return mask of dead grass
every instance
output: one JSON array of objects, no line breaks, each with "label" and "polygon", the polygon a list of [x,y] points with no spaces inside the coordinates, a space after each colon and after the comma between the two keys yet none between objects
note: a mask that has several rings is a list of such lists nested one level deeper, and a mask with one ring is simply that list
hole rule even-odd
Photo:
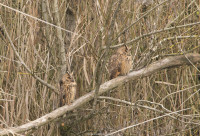
[{"label": "dead grass", "polygon": [[[96,65],[99,58],[98,53],[105,45],[109,38],[112,42],[111,46],[132,40],[142,35],[166,28],[198,22],[199,22],[199,1],[192,1],[187,0],[181,1],[175,0],[166,2],[153,10],[140,20],[123,34],[115,40],[116,36],[131,24],[137,20],[161,1],[154,0],[151,4],[145,4],[135,1],[123,1],[120,9],[115,20],[113,29],[114,33],[110,36],[110,25],[114,12],[117,7],[117,0],[111,6],[109,1],[67,1],[62,0],[58,2],[61,27],[75,32],[72,35],[62,30],[62,35],[66,48],[67,69],[73,73],[78,85],[77,97],[84,95],[95,88],[95,75]],[[197,69],[192,66],[184,66],[177,68],[163,70],[153,75],[127,83],[111,91],[105,95],[134,103],[140,100],[145,100],[139,104],[151,107],[159,110],[165,112],[162,108],[148,101],[161,104],[167,109],[171,111],[183,110],[178,115],[172,114],[176,119],[169,117],[165,117],[145,123],[118,133],[121,135],[199,135],[199,87],[191,87],[199,84],[199,80],[196,75]],[[42,116],[57,108],[59,103],[59,97],[50,89],[39,82],[28,73],[20,63],[14,53],[9,44],[8,40],[2,32],[0,38],[0,128],[5,128],[18,126]],[[60,47],[58,36],[56,32],[56,28],[40,22],[5,8],[1,7],[0,13],[15,47],[27,66],[39,77],[50,84],[58,88],[61,68]],[[71,114],[70,118],[66,122],[66,128],[63,130],[70,135],[106,134],[134,124],[140,123],[153,118],[163,115],[164,114],[149,109],[132,106],[109,100],[98,99],[97,108],[98,113],[89,118],[84,119],[80,117],[85,117],[91,113],[93,102],[89,103]],[[199,53],[199,25],[194,25],[189,27],[177,28],[143,37],[128,45],[132,47],[131,51],[134,59],[134,69],[145,66],[156,60],[169,55],[180,54],[187,52]],[[16,0],[14,1],[5,1],[3,4],[54,24],[55,12],[52,7],[54,3],[50,1],[45,2],[39,1]],[[59,135],[58,123],[57,122],[38,128],[29,132],[34,135]],[[66,13],[68,6],[74,10],[75,25],[73,29],[69,28],[68,19]],[[108,80],[108,70],[102,75],[102,83]],[[175,38],[178,36],[192,36],[188,38]],[[46,4],[47,9],[42,8],[42,4]],[[169,37],[175,37],[168,40],[162,40]],[[114,50],[110,50],[110,56]],[[192,108],[189,110],[183,111],[187,108]],[[108,7],[112,7],[110,12]],[[154,60],[152,58],[158,55]],[[159,41],[163,41],[161,45]],[[185,91],[179,91],[185,89]]]}]

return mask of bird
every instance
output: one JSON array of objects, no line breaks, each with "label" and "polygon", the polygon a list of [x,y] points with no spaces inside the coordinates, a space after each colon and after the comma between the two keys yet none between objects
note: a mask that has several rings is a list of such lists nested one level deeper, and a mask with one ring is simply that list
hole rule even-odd
[{"label": "bird", "polygon": [[108,68],[110,75],[110,79],[116,78],[117,76],[124,75],[128,74],[131,69],[132,69],[132,65],[133,63],[131,53],[129,48],[125,45],[123,46],[118,49],[117,49],[116,53],[111,56],[108,64]]},{"label": "bird", "polygon": [[77,85],[74,79],[73,80],[71,73],[70,75],[68,71],[67,73],[63,75],[60,81],[60,95],[61,93],[60,98],[61,96],[60,101],[60,105],[62,106],[66,105],[70,105],[75,99],[76,93]]}]

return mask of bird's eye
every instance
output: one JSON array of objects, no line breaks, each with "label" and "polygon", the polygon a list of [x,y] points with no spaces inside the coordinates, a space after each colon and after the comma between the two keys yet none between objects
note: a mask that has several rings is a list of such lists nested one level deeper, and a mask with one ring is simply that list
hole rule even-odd
[{"label": "bird's eye", "polygon": [[61,79],[60,82],[59,82],[61,86],[63,83],[63,81]]}]

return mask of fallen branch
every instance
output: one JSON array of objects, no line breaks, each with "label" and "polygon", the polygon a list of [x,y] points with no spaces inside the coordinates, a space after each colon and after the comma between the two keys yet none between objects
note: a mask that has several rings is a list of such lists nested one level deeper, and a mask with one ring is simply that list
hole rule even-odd
[{"label": "fallen branch", "polygon": [[[193,53],[195,54],[189,54],[177,56],[174,56],[168,57],[153,63],[146,67],[137,71],[134,71],[125,76],[118,77],[112,80],[108,81],[101,85],[99,91],[99,95],[100,95],[110,90],[131,80],[135,80],[139,78],[140,77],[144,77],[150,75],[163,69],[180,66],[183,65],[193,65],[198,62],[200,62],[200,54],[199,54]],[[88,102],[94,98],[95,90],[94,90],[89,93],[79,98],[70,105],[67,105],[59,108],[55,110],[50,113],[43,116],[35,120],[20,126],[13,128],[4,129],[0,129],[0,135],[5,135],[11,133],[19,133],[34,129],[46,124],[60,117],[66,113],[75,109],[79,107]]]}]

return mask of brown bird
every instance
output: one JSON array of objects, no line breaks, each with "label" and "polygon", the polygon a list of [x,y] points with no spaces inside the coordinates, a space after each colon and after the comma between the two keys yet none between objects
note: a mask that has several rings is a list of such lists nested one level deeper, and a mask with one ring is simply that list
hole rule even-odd
[{"label": "brown bird", "polygon": [[74,101],[76,94],[76,89],[77,85],[73,78],[72,77],[69,73],[65,73],[67,74],[63,75],[62,79],[60,81],[60,86],[61,100],[60,102],[61,106],[65,105],[65,104],[69,105],[70,104]]},{"label": "brown bird", "polygon": [[130,51],[126,45],[122,47],[118,48],[115,54],[111,56],[109,63],[108,69],[110,73],[110,79],[116,78],[117,76],[121,75],[125,75],[129,73],[129,72],[132,68],[133,60],[132,62],[132,57]]}]

